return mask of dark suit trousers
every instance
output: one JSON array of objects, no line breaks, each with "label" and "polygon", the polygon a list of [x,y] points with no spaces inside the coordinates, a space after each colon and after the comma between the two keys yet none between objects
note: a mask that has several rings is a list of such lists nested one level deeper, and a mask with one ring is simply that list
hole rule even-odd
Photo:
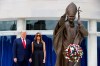
[{"label": "dark suit trousers", "polygon": [[18,64],[16,65],[21,66],[28,66],[28,61],[24,60],[22,61],[18,61]]}]

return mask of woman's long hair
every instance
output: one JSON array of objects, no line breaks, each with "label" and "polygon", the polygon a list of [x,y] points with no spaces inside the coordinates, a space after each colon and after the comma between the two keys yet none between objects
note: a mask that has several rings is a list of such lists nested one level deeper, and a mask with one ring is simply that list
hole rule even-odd
[{"label": "woman's long hair", "polygon": [[34,38],[34,41],[37,41],[37,37],[39,34],[40,38],[40,42],[42,42],[43,44],[42,36],[40,32],[37,32]]}]

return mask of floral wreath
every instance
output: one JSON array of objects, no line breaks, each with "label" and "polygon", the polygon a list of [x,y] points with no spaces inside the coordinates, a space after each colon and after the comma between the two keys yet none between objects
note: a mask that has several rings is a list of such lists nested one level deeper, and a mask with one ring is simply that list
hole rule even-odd
[{"label": "floral wreath", "polygon": [[77,44],[70,44],[65,51],[65,57],[68,61],[73,62],[77,62],[81,59],[79,58],[82,58],[83,52],[82,48]]}]

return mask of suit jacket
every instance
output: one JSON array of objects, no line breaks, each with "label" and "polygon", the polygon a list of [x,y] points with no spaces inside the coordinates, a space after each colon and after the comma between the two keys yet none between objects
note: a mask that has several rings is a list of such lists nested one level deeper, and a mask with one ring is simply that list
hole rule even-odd
[{"label": "suit jacket", "polygon": [[26,48],[24,49],[21,38],[18,38],[14,40],[13,47],[13,58],[17,58],[18,61],[23,61],[24,59],[27,60],[31,57],[31,44],[30,40],[26,39]]}]

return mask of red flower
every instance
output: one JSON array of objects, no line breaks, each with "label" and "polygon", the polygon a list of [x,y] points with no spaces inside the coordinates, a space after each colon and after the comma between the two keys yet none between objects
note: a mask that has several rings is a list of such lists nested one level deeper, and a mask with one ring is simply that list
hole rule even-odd
[{"label": "red flower", "polygon": [[70,44],[66,50],[66,56],[65,54],[66,59],[72,62],[75,62],[80,61],[78,60],[82,57],[83,51],[82,53],[82,48],[77,44]]}]

